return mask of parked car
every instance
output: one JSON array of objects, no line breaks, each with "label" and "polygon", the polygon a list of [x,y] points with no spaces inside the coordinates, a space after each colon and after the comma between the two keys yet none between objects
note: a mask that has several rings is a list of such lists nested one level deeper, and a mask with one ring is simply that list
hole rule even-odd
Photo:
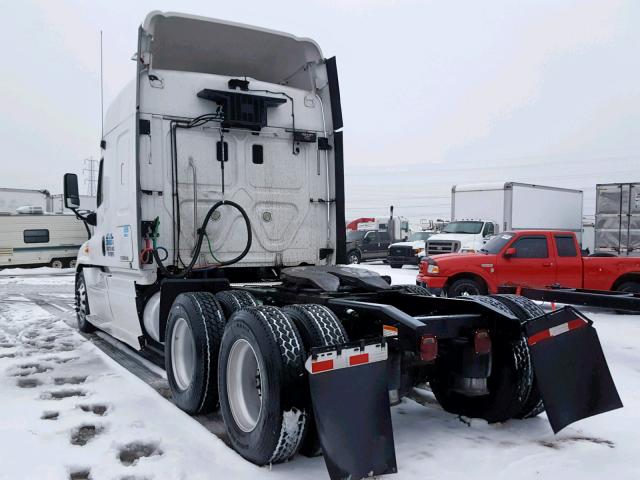
[{"label": "parked car", "polygon": [[347,261],[351,264],[356,264],[364,261],[380,259],[386,259],[390,243],[390,238],[388,232],[384,232],[376,230],[370,230],[368,231],[360,230],[358,231],[348,231],[346,248],[347,252]]},{"label": "parked car", "polygon": [[407,241],[394,243],[389,246],[387,261],[392,268],[401,268],[405,265],[418,265],[420,261],[425,255],[426,241],[436,233],[432,231],[414,232]]},{"label": "parked car", "polygon": [[539,288],[554,285],[571,288],[581,288],[597,290],[609,290],[640,293],[640,258],[626,257],[583,257],[575,233],[567,231],[552,231],[527,230],[515,232],[511,231],[502,233],[489,240],[481,251],[475,254],[449,254],[425,258],[420,265],[416,284],[429,287],[436,294],[444,293],[450,296],[495,294],[499,286],[509,285]]}]

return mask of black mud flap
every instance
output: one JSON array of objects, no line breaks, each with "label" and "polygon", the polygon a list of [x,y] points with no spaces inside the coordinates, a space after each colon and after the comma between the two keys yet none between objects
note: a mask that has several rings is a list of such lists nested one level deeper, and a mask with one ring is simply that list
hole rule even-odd
[{"label": "black mud flap", "polygon": [[328,471],[332,480],[353,479],[396,473],[397,469],[387,383],[387,346],[383,342],[355,347],[314,349],[306,364],[309,375],[311,396],[319,439]]},{"label": "black mud flap", "polygon": [[526,327],[531,358],[538,385],[552,430],[556,433],[575,421],[612,410],[623,406],[612,378],[596,332],[592,325],[593,322],[571,307],[565,307],[559,310],[539,317],[528,322]]}]

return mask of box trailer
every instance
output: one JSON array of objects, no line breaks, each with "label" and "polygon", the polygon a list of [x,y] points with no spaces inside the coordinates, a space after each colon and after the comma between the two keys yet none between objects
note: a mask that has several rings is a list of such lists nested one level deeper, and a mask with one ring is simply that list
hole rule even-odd
[{"label": "box trailer", "polygon": [[[72,211],[64,207],[64,200],[62,194],[56,194],[51,196],[51,213],[64,213],[71,214]],[[88,195],[79,195],[80,205],[79,210],[91,211],[95,211],[97,206],[96,197]]]},{"label": "box trailer", "polygon": [[17,214],[0,214],[0,268],[20,267],[51,266],[55,268],[75,267],[79,247],[87,240],[88,236],[84,223],[71,214]]},{"label": "box trailer", "polygon": [[582,211],[583,191],[530,184],[511,182],[501,182],[488,184],[456,185],[452,186],[451,215],[451,222],[443,228],[441,233],[430,238],[426,249],[429,255],[460,252],[472,253],[480,250],[489,237],[502,231],[533,229],[554,229],[575,232],[580,242],[582,229]]},{"label": "box trailer", "polygon": [[640,183],[614,183],[610,184],[596,184],[595,253],[631,256],[640,256]]},{"label": "box trailer", "polygon": [[583,192],[578,190],[513,182],[503,182],[492,184],[464,185],[453,185],[452,195],[451,220],[480,219],[496,222],[499,231],[530,229],[553,229],[573,231],[579,236],[582,229]]},{"label": "box trailer", "polygon": [[44,189],[32,189],[10,188],[0,188],[0,212],[5,213],[14,213],[17,208],[24,206],[34,206],[41,207],[43,211],[51,211],[51,195],[49,191]]}]

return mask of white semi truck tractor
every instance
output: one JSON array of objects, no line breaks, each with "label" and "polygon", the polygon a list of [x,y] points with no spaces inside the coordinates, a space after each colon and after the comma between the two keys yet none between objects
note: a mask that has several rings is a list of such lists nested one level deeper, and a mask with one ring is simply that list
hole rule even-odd
[{"label": "white semi truck tractor", "polygon": [[[184,14],[151,12],[140,26],[133,79],[116,98],[106,114],[96,212],[80,214],[77,176],[65,174],[65,204],[95,228],[92,236],[79,250],[76,272],[76,303],[79,329],[88,333],[98,328],[165,365],[174,404],[192,415],[220,409],[231,446],[252,463],[263,465],[286,461],[299,452],[309,455],[323,453],[331,479],[354,478],[397,472],[389,406],[421,383],[429,381],[437,398],[447,411],[498,421],[535,416],[545,408],[555,431],[581,418],[620,406],[609,374],[591,323],[569,307],[547,315],[529,300],[514,296],[449,299],[433,297],[422,286],[390,286],[390,279],[362,269],[336,266],[346,261],[341,107],[335,58],[326,59],[314,41],[270,30]],[[582,349],[545,341],[529,346],[527,340],[539,330],[579,322],[583,335],[565,332],[565,340]],[[557,373],[557,362],[582,366],[568,376]],[[543,359],[555,354],[552,366]]]}]

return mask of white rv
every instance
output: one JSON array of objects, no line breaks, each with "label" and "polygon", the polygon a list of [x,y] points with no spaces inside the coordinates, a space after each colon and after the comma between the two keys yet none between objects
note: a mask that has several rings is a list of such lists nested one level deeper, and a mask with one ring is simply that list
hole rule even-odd
[{"label": "white rv", "polygon": [[63,214],[44,214],[40,207],[32,207],[26,210],[39,213],[0,213],[0,269],[14,267],[50,266],[56,268],[75,267],[79,248],[87,240],[88,235],[83,223],[73,215]]}]

